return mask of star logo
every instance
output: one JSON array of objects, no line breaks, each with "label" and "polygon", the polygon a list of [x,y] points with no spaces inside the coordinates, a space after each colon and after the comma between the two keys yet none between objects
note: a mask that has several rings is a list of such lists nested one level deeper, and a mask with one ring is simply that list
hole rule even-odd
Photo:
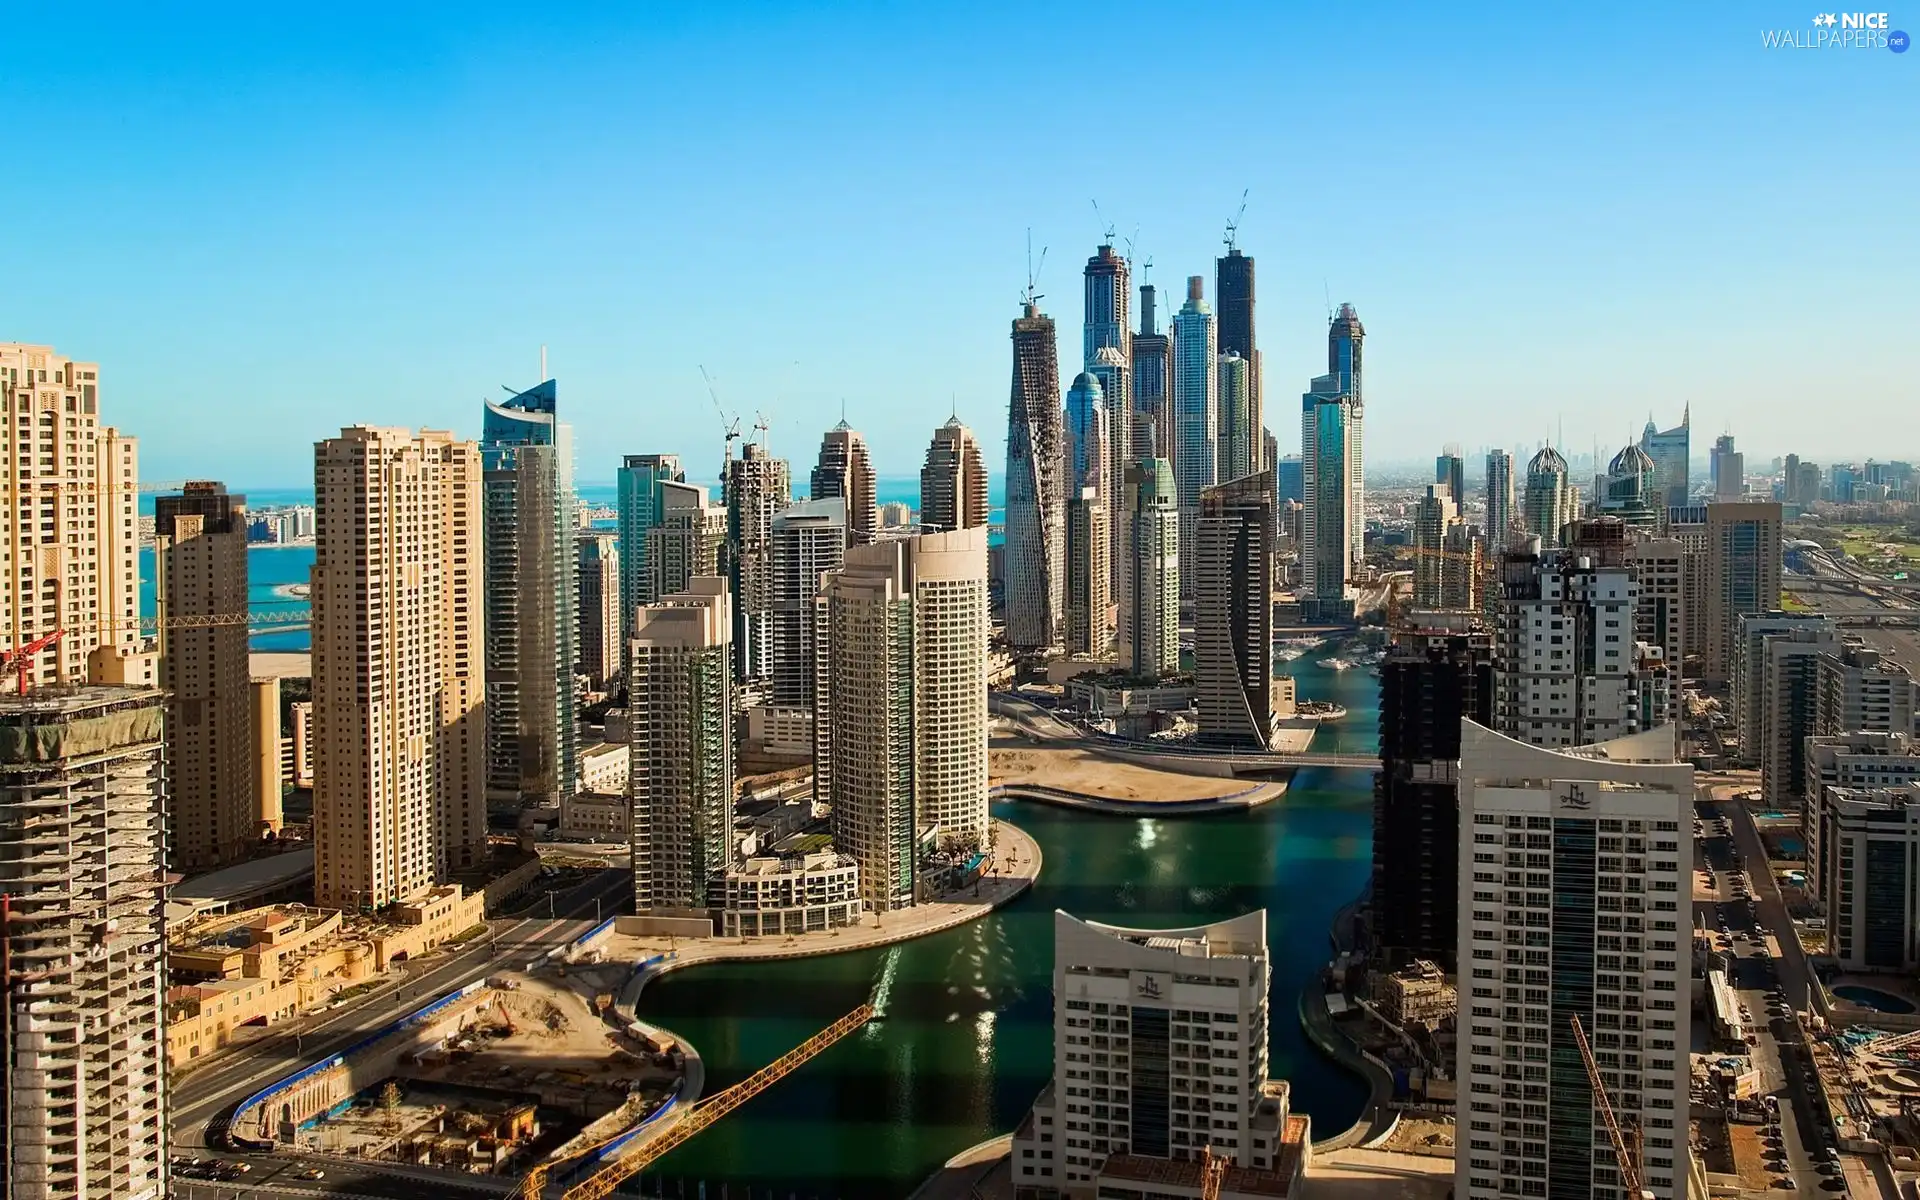
[{"label": "star logo", "polygon": [[1837,19],[1835,15],[1831,13],[1825,13],[1819,19],[1819,23],[1827,28],[1831,28],[1837,23]]}]

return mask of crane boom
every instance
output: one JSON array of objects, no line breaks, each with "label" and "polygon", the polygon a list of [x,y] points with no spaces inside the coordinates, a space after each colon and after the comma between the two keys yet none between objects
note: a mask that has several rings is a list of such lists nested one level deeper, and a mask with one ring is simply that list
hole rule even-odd
[{"label": "crane boom", "polygon": [[1572,1015],[1570,1020],[1575,1040],[1587,1074],[1596,1105],[1600,1108],[1620,1169],[1623,1183],[1630,1196],[1645,1197],[1651,1194],[1643,1186],[1637,1163],[1613,1109],[1596,1061],[1578,1015]]},{"label": "crane boom", "polygon": [[[863,1027],[876,1016],[873,1006],[864,1003],[737,1085],[693,1104],[666,1132],[613,1161],[563,1193],[562,1200],[604,1200],[622,1184],[679,1145],[687,1141],[840,1040]],[[554,1164],[542,1163],[530,1168],[513,1194],[512,1200],[537,1200],[544,1192]]]},{"label": "crane boom", "polygon": [[1218,1200],[1231,1159],[1226,1155],[1218,1152],[1209,1144],[1204,1151],[1201,1185],[1201,1200]]}]

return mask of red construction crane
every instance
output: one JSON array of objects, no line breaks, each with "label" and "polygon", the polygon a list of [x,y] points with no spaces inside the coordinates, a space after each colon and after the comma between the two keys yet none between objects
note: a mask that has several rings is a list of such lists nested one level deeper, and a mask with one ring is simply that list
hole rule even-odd
[{"label": "red construction crane", "polygon": [[62,628],[57,628],[51,632],[7,654],[0,662],[0,672],[17,667],[17,691],[23,696],[29,689],[29,676],[33,660],[36,655],[59,641],[66,631]]}]

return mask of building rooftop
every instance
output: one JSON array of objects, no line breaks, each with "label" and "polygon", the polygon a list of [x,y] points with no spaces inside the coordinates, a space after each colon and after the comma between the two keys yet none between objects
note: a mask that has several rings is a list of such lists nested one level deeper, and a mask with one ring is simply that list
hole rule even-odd
[{"label": "building rooftop", "polygon": [[171,890],[172,899],[180,901],[204,900],[231,901],[289,884],[314,872],[315,848],[308,846],[302,848],[232,866],[182,881]]}]

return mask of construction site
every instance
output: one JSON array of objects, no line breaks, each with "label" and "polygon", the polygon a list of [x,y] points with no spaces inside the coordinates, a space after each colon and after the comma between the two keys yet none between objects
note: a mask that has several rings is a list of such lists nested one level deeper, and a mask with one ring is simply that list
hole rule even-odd
[{"label": "construction site", "polygon": [[479,1173],[517,1173],[590,1131],[625,1129],[658,1111],[679,1090],[686,1058],[679,1046],[620,1025],[611,1012],[613,996],[592,973],[566,977],[501,975],[396,1056],[387,1072],[300,1129],[296,1140],[310,1152]]}]

